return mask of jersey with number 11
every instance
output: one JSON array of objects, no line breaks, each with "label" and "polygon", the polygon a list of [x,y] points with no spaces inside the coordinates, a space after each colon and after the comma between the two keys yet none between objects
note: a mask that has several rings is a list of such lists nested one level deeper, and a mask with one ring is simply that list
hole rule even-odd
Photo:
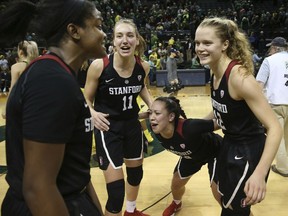
[{"label": "jersey with number 11", "polygon": [[145,75],[145,71],[142,66],[141,61],[138,57],[135,57],[136,61],[133,71],[130,77],[121,77],[113,67],[113,63],[114,55],[112,54],[108,57],[104,57],[104,68],[100,77],[97,92],[95,99],[94,107],[96,111],[110,114],[109,115],[109,118],[120,120],[124,120],[134,118],[138,118],[139,107],[136,100],[137,97],[143,88],[144,86]]}]

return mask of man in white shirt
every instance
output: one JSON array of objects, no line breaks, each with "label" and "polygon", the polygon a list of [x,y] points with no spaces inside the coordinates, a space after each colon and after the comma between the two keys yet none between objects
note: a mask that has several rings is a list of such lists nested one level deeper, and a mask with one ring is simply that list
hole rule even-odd
[{"label": "man in white shirt", "polygon": [[273,109],[279,120],[283,128],[284,134],[275,159],[277,163],[271,166],[272,171],[279,174],[284,177],[288,177],[288,60],[287,43],[285,38],[281,37],[276,37],[268,44],[265,46],[269,46],[269,56],[264,59],[262,63],[258,73],[256,79],[259,82],[265,93],[269,103]]}]

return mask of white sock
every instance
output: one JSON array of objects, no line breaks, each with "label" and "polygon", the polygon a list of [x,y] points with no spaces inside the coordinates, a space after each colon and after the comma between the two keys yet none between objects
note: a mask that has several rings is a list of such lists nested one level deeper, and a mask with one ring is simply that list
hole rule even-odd
[{"label": "white sock", "polygon": [[182,202],[181,201],[181,200],[173,200],[177,205]]},{"label": "white sock", "polygon": [[133,213],[136,207],[136,201],[130,201],[126,200],[126,211],[130,213]]}]

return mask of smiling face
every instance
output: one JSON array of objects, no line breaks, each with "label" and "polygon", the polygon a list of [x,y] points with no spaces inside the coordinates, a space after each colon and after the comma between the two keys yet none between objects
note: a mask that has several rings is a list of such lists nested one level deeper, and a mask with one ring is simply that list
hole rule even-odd
[{"label": "smiling face", "polygon": [[117,23],[114,29],[114,44],[115,48],[120,55],[125,56],[129,56],[134,55],[134,52],[137,45],[139,45],[139,40],[138,38],[134,27],[128,23]]},{"label": "smiling face", "polygon": [[216,29],[210,26],[206,26],[208,27],[198,27],[195,34],[195,51],[197,55],[199,58],[200,64],[204,65],[208,65],[211,66],[217,63],[221,57],[225,54],[226,56],[226,50],[228,46],[228,41],[222,42],[220,38],[216,35],[215,30]]},{"label": "smiling face", "polygon": [[102,27],[102,20],[101,13],[96,9],[95,8],[94,16],[91,18],[85,21],[86,26],[84,27],[86,28],[80,28],[81,38],[81,44],[82,46],[89,58],[101,58],[105,56],[106,54],[105,42],[106,34],[103,32]]},{"label": "smiling face", "polygon": [[150,109],[149,110],[149,118],[151,126],[152,129],[155,134],[167,134],[165,133],[170,130],[168,129],[174,126],[174,122],[175,114],[173,113],[169,113],[167,109],[166,108],[165,102],[156,100],[156,101],[153,102]]}]

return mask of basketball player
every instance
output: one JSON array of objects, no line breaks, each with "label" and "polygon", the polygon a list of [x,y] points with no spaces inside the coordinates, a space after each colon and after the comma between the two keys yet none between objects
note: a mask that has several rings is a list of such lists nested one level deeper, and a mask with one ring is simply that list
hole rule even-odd
[{"label": "basketball player", "polygon": [[[195,50],[200,60],[201,65],[208,65],[213,73],[211,84],[211,92],[213,111],[207,118],[217,118],[217,123],[221,127],[224,134],[223,145],[219,154],[219,159],[217,163],[219,179],[219,191],[222,196],[222,216],[234,215],[249,216],[251,205],[261,202],[264,198],[266,193],[266,182],[270,167],[279,145],[282,136],[281,127],[278,121],[263,94],[253,75],[254,70],[253,66],[251,49],[248,41],[246,35],[239,30],[237,24],[226,18],[205,18],[198,27],[195,36]],[[267,138],[264,133],[264,126],[267,130]]]},{"label": "basketball player", "polygon": [[[11,90],[18,79],[21,74],[32,60],[39,56],[38,46],[36,42],[34,41],[30,41],[24,40],[20,42],[19,41],[17,49],[18,57],[17,62],[11,66],[11,83],[10,88]],[[6,111],[5,107],[2,111],[2,116],[5,120],[6,116]],[[8,95],[7,99],[8,101],[9,93]]]},{"label": "basketball player", "polygon": [[91,108],[91,112],[95,126],[96,150],[100,168],[103,170],[107,186],[108,198],[106,205],[105,216],[113,215],[118,216],[122,215],[122,208],[124,200],[125,190],[124,176],[122,167],[123,161],[125,162],[127,175],[126,194],[127,195],[125,216],[147,215],[136,209],[136,201],[140,184],[143,174],[142,164],[143,162],[143,147],[141,126],[138,117],[139,108],[136,99],[138,94],[149,107],[152,102],[151,97],[145,85],[146,79],[150,69],[149,63],[140,59],[144,52],[144,39],[140,35],[135,24],[130,20],[126,19],[122,19],[115,24],[113,38],[115,52],[103,59],[97,59],[89,66],[84,92],[88,104]]},{"label": "basketball player", "polygon": [[36,34],[45,39],[49,50],[48,54],[38,58],[23,72],[11,91],[7,105],[6,132],[6,151],[8,172],[6,177],[9,187],[2,204],[1,211],[1,216],[59,215],[63,216],[74,215],[97,216],[103,215],[99,201],[90,179],[90,159],[91,155],[93,126],[90,112],[76,79],[76,73],[80,68],[83,61],[89,58],[100,58],[106,55],[105,48],[103,42],[106,35],[102,30],[102,19],[101,14],[90,1],[82,0],[44,0],[35,4],[29,1],[20,1],[12,4],[8,8],[1,12],[0,19],[0,41],[22,41],[31,25]]},{"label": "basketball player", "polygon": [[[217,176],[214,172],[214,160],[216,163],[216,158],[222,141],[222,137],[213,133],[214,129],[218,129],[218,125],[216,124],[216,120],[192,119],[188,119],[179,104],[179,100],[174,97],[158,97],[152,104],[149,110],[149,122],[146,121],[146,125],[142,123],[144,130],[147,126],[149,131],[154,133],[160,144],[167,150],[181,157],[175,167],[171,185],[173,200],[171,204],[165,209],[162,215],[165,216],[172,216],[181,209],[182,203],[182,197],[185,191],[185,186],[192,176],[200,170],[203,165],[208,164],[209,171],[211,182],[211,188],[214,196],[217,201],[220,202],[220,196],[217,191],[217,187],[215,183]],[[184,118],[179,118],[181,116]]]}]

